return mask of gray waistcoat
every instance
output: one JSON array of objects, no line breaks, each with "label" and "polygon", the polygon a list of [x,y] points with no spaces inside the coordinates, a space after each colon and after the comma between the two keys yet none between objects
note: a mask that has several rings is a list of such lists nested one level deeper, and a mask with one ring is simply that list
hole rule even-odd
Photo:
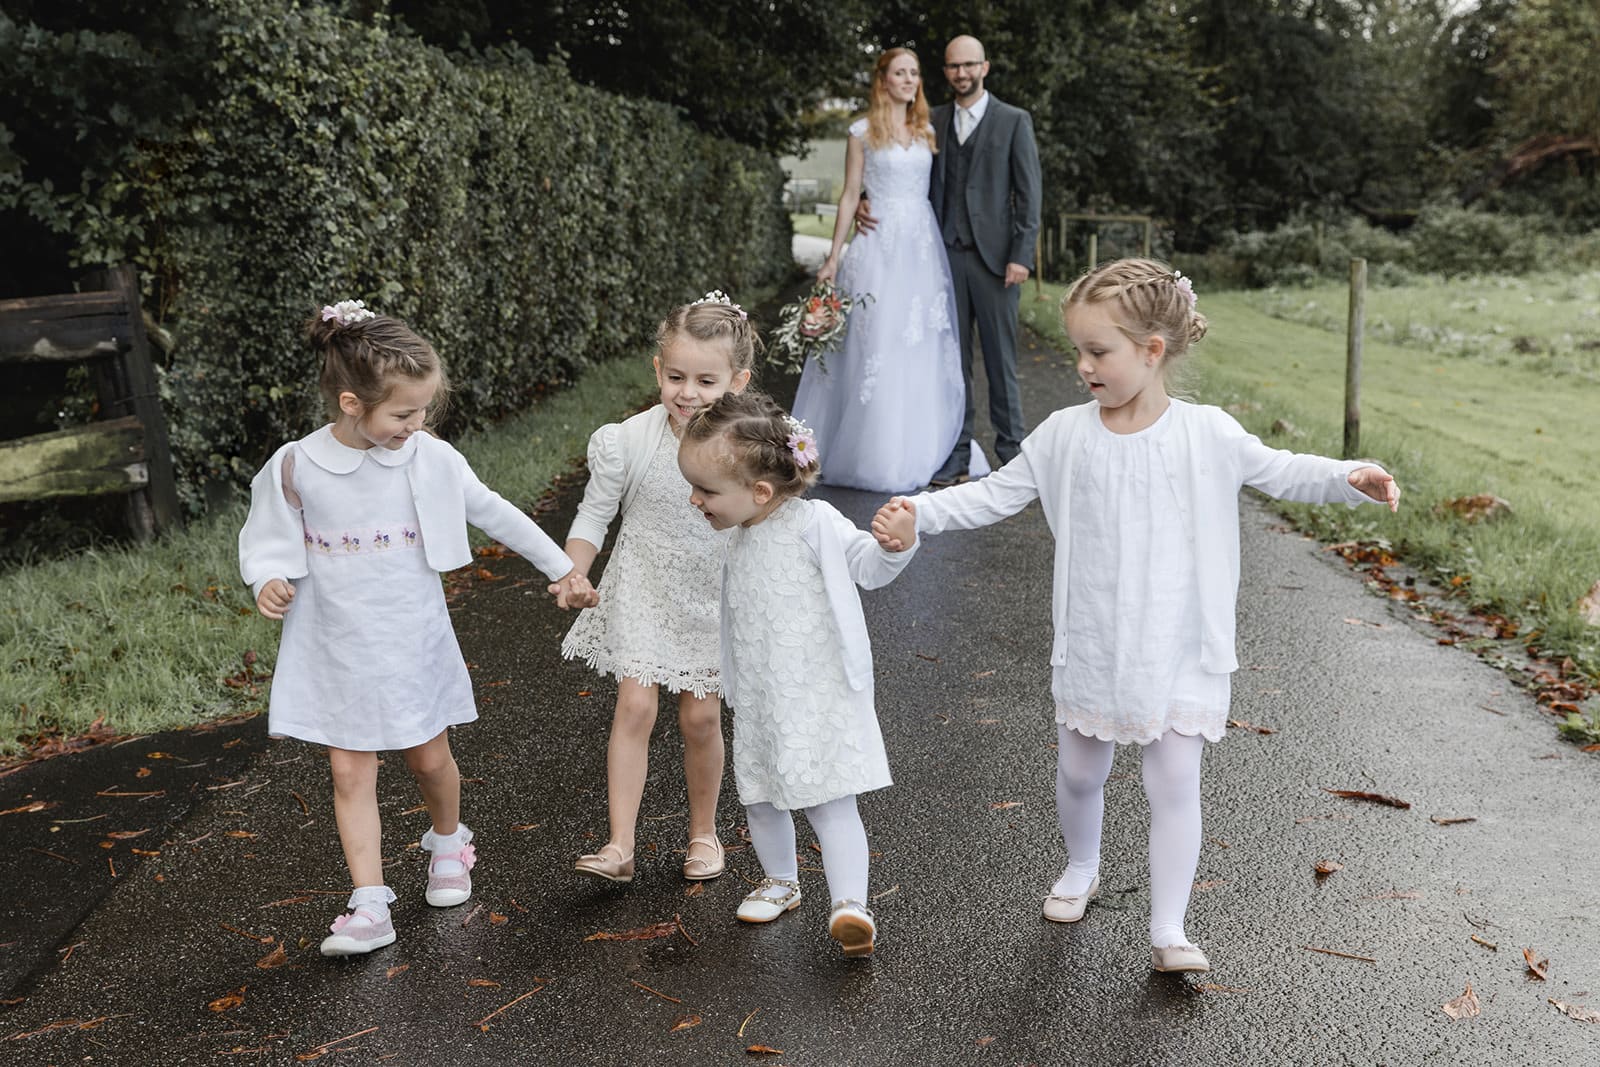
[{"label": "gray waistcoat", "polygon": [[943,220],[942,239],[947,246],[961,245],[970,248],[976,245],[966,197],[967,185],[977,131],[975,126],[965,144],[961,144],[953,134],[947,138],[943,147],[943,202],[940,214]]}]

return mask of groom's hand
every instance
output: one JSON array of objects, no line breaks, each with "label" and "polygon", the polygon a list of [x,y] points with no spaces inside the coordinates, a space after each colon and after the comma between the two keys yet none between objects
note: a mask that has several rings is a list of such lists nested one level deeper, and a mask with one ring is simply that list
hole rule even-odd
[{"label": "groom's hand", "polygon": [[1008,263],[1005,268],[1004,283],[1005,287],[1016,285],[1023,285],[1030,275],[1030,269],[1018,263]]},{"label": "groom's hand", "polygon": [[863,194],[858,201],[855,216],[855,224],[858,232],[863,233],[870,232],[877,227],[878,219],[870,214],[870,199]]}]

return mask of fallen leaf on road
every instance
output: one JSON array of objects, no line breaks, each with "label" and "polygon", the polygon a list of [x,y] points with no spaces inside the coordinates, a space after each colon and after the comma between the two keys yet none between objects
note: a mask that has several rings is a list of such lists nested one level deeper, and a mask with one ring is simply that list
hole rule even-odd
[{"label": "fallen leaf on road", "polygon": [[1529,976],[1542,981],[1548,981],[1549,958],[1539,960],[1532,948],[1524,948],[1523,952]]},{"label": "fallen leaf on road", "polygon": [[1458,1021],[1464,1018],[1473,1018],[1480,1015],[1480,1003],[1469,981],[1462,995],[1442,1005],[1442,1010],[1453,1021]]},{"label": "fallen leaf on road", "polygon": [[1475,934],[1471,936],[1470,940],[1493,951],[1498,951],[1497,943],[1491,942]]},{"label": "fallen leaf on road", "polygon": [[392,979],[398,975],[409,969],[410,964],[401,964],[387,968],[385,975],[386,979]]},{"label": "fallen leaf on road", "polygon": [[585,937],[584,941],[602,940],[607,941],[624,941],[645,940],[671,936],[677,932],[678,924],[674,921],[666,921],[621,932],[600,931]]},{"label": "fallen leaf on road", "polygon": [[1227,880],[1221,879],[1212,879],[1210,880],[1198,881],[1194,883],[1193,889],[1198,892],[1203,892],[1227,884]]},{"label": "fallen leaf on road", "polygon": [[1343,864],[1332,860],[1323,860],[1318,862],[1314,866],[1314,872],[1319,881],[1343,869]]},{"label": "fallen leaf on road", "polygon": [[1438,825],[1445,826],[1465,823],[1469,823],[1477,821],[1476,817],[1451,817],[1431,816],[1430,821]]},{"label": "fallen leaf on road", "polygon": [[770,1054],[783,1055],[783,1050],[763,1045],[751,1045],[746,1048],[746,1053],[755,1055]]},{"label": "fallen leaf on road", "polygon": [[226,832],[225,836],[238,839],[255,839],[258,835],[253,832],[242,830],[230,830]]},{"label": "fallen leaf on road", "polygon": [[985,1036],[977,1039],[976,1046],[980,1048],[986,1047],[994,1042],[996,1038],[992,1036]]},{"label": "fallen leaf on road", "polygon": [[997,801],[989,804],[990,810],[1005,810],[1019,806],[1022,806],[1022,801]]},{"label": "fallen leaf on road", "polygon": [[1254,724],[1243,720],[1229,719],[1226,724],[1230,727],[1243,729],[1255,732],[1262,735],[1270,735],[1276,732],[1275,728],[1267,727]]},{"label": "fallen leaf on road", "polygon": [[1600,1011],[1568,1004],[1551,998],[1547,998],[1548,1002],[1570,1018],[1581,1022],[1600,1023]]},{"label": "fallen leaf on road", "polygon": [[244,1002],[246,986],[242,986],[235,991],[215,999],[208,1003],[209,1010],[220,1013],[239,1006]]},{"label": "fallen leaf on road", "polygon": [[543,823],[524,823],[511,826],[510,829],[516,832],[523,832],[540,827]]},{"label": "fallen leaf on road", "polygon": [[125,840],[137,838],[149,832],[149,828],[144,829],[129,831],[128,830],[107,832],[106,837],[116,840]]},{"label": "fallen leaf on road", "polygon": [[282,966],[288,962],[286,952],[281,941],[271,952],[256,962],[256,967],[262,969],[271,969]]},{"label": "fallen leaf on road", "polygon": [[44,801],[34,801],[28,804],[0,811],[0,815],[6,815],[22,813],[29,813],[43,810],[52,805]]},{"label": "fallen leaf on road", "polygon": [[1412,805],[1407,801],[1394,797],[1367,791],[1323,788],[1325,792],[1344,798],[1364,800],[1401,809],[1409,809]]},{"label": "fallen leaf on road", "polygon": [[993,669],[983,671],[974,673],[973,678],[983,678],[991,676],[997,672]]},{"label": "fallen leaf on road", "polygon": [[153,772],[147,767],[141,766],[136,770],[135,775],[136,778],[143,778],[151,776]]},{"label": "fallen leaf on road", "polygon": [[1201,991],[1227,993],[1246,993],[1251,991],[1250,989],[1241,987],[1235,987],[1209,982],[1196,984],[1194,988]]},{"label": "fallen leaf on road", "polygon": [[687,897],[695,897],[701,895],[704,891],[704,882],[697,881],[691,884],[685,891],[684,895]]},{"label": "fallen leaf on road", "polygon": [[499,988],[501,983],[485,978],[473,978],[468,981],[468,985],[472,987],[491,988]]},{"label": "fallen leaf on road", "polygon": [[503,924],[508,921],[508,917],[503,914],[495,912],[491,910],[489,914],[489,920],[492,925],[498,925]]},{"label": "fallen leaf on road", "polygon": [[701,1016],[697,1014],[681,1016],[675,1020],[669,1032],[676,1032],[692,1028],[701,1024],[702,1020]]}]

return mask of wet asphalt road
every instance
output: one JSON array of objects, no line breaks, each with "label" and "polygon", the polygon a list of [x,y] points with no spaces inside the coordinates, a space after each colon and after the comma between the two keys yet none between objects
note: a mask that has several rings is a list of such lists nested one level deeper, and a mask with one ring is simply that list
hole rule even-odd
[{"label": "wet asphalt road", "polygon": [[[24,949],[44,960],[0,1016],[0,1064],[440,1063],[525,1064],[1600,1064],[1600,1026],[1564,1017],[1546,999],[1600,1010],[1600,881],[1593,830],[1600,762],[1556,741],[1552,722],[1502,676],[1364,588],[1359,576],[1247,499],[1235,718],[1276,732],[1235,729],[1205,756],[1206,835],[1188,927],[1216,969],[1188,979],[1148,970],[1145,813],[1135,752],[1120,751],[1108,791],[1103,894],[1074,928],[1043,923],[1038,905],[1064,860],[1053,813],[1053,736],[1048,690],[1050,537],[1037,507],[996,528],[932,539],[897,583],[864,596],[878,670],[879,710],[897,783],[863,799],[881,941],[873,959],[845,962],[825,935],[826,888],[802,821],[804,904],[768,927],[736,923],[732,910],[758,869],[750,849],[730,853],[730,872],[692,896],[679,876],[686,813],[676,732],[663,712],[644,808],[638,880],[627,888],[577,881],[570,861],[604,839],[604,746],[615,686],[556,654],[569,619],[549,605],[539,576],[515,559],[457,593],[455,621],[480,694],[481,721],[456,732],[466,815],[481,849],[473,903],[441,912],[422,904],[424,813],[397,758],[379,779],[399,942],[364,959],[324,961],[315,946],[346,895],[324,759],[308,745],[264,741],[262,720],[218,733],[211,749],[153,762],[138,742],[91,765],[96,785],[45,811],[5,816],[7,838],[66,857],[27,856],[34,867],[120,865],[116,885],[50,952],[35,937],[0,950],[14,978]],[[1075,396],[1065,361],[1037,348],[1024,357],[1025,409],[1034,420]],[[37,916],[85,908],[11,869],[5,940]],[[71,792],[60,759],[0,780],[0,810]],[[151,804],[181,793],[194,807],[173,826],[136,839],[106,836],[161,821]],[[1439,1007],[1473,985],[1482,1016],[1452,1024]],[[1369,790],[1409,800],[1409,810],[1333,797],[1325,788]],[[862,524],[880,501],[866,494],[822,493]],[[738,842],[742,819],[730,778],[723,791],[722,838]],[[675,922],[671,935],[633,941],[586,938]],[[173,791],[151,800],[94,793],[144,791],[158,772]],[[1528,978],[1522,948],[1549,959],[1547,982]],[[559,536],[571,515],[572,493],[541,523]],[[92,824],[67,823],[42,846],[44,823],[109,813]],[[1320,882],[1312,866],[1325,859],[1344,867]]]}]

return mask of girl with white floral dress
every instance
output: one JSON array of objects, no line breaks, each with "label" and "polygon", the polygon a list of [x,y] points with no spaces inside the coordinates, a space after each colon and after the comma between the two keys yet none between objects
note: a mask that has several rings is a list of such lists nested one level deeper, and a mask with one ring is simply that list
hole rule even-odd
[{"label": "girl with white floral dress", "polygon": [[827,504],[801,496],[818,477],[816,438],[765,395],[729,393],[689,422],[678,458],[694,504],[714,530],[732,530],[722,581],[722,675],[724,696],[733,709],[734,772],[751,839],[766,877],[741,903],[736,915],[746,922],[769,922],[800,904],[793,810],[803,810],[818,838],[832,903],[828,930],[849,957],[872,953],[877,927],[866,905],[869,848],[856,803],[857,794],[892,783],[875,709],[870,645],[856,585],[874,589],[892,580],[913,554],[916,524],[908,514],[888,517],[883,531],[905,547],[890,553]]},{"label": "girl with white floral dress", "polygon": [[1210,960],[1187,936],[1184,921],[1201,845],[1200,763],[1204,743],[1224,737],[1235,658],[1234,614],[1240,563],[1238,494],[1245,484],[1278,498],[1315,503],[1380,503],[1396,508],[1400,491],[1387,471],[1366,461],[1342,461],[1268,448],[1222,410],[1168,396],[1171,368],[1207,330],[1189,279],[1154,260],[1130,259],[1103,264],[1074,283],[1062,303],[1063,327],[1077,351],[1077,370],[1093,399],[1053,413],[1022,442],[1020,455],[980,482],[889,502],[878,519],[911,513],[921,534],[988,526],[1039,500],[1055,537],[1052,680],[1058,746],[1057,811],[1069,862],[1042,902],[1045,920],[1078,922],[1098,890],[1104,791],[1116,743],[1140,745],[1143,783],[1150,808],[1151,958],[1155,971],[1206,971]]},{"label": "girl with white floral dress", "polygon": [[251,509],[239,538],[240,570],[264,616],[284,623],[271,689],[268,732],[325,746],[329,752],[338,832],[355,889],[320,950],[331,957],[369,952],[396,940],[389,906],[396,898],[384,883],[376,782],[379,751],[400,750],[422,793],[432,824],[420,842],[431,854],[425,900],[435,907],[455,906],[469,899],[475,855],[472,831],[460,820],[460,775],[448,741],[448,728],[477,718],[471,683],[448,615],[439,574],[471,562],[466,523],[480,527],[561,582],[568,602],[592,601],[594,594],[567,556],[532,520],[480,482],[457,450],[424,431],[427,412],[449,390],[441,360],[430,345],[397,320],[368,311],[359,300],[324,307],[308,326],[309,341],[321,360],[320,390],[334,413],[334,422],[277,450],[253,480]]},{"label": "girl with white floral dress", "polygon": [[609,839],[599,850],[578,857],[574,869],[587,876],[618,883],[632,882],[635,872],[635,833],[648,767],[648,751],[662,686],[677,697],[689,810],[683,877],[696,881],[716,878],[725,870],[725,853],[715,824],[724,763],[720,695],[719,587],[725,537],[708,528],[688,502],[688,487],[678,468],[679,437],[687,421],[726,392],[742,390],[749,381],[759,340],[745,312],[719,290],[675,310],[658,326],[655,364],[661,403],[621,423],[603,426],[592,435],[588,448],[589,480],[564,549],[587,576],[617,512],[623,513],[616,544],[600,584],[601,605],[582,612],[563,643],[562,654],[618,678],[618,692],[607,756]]}]

